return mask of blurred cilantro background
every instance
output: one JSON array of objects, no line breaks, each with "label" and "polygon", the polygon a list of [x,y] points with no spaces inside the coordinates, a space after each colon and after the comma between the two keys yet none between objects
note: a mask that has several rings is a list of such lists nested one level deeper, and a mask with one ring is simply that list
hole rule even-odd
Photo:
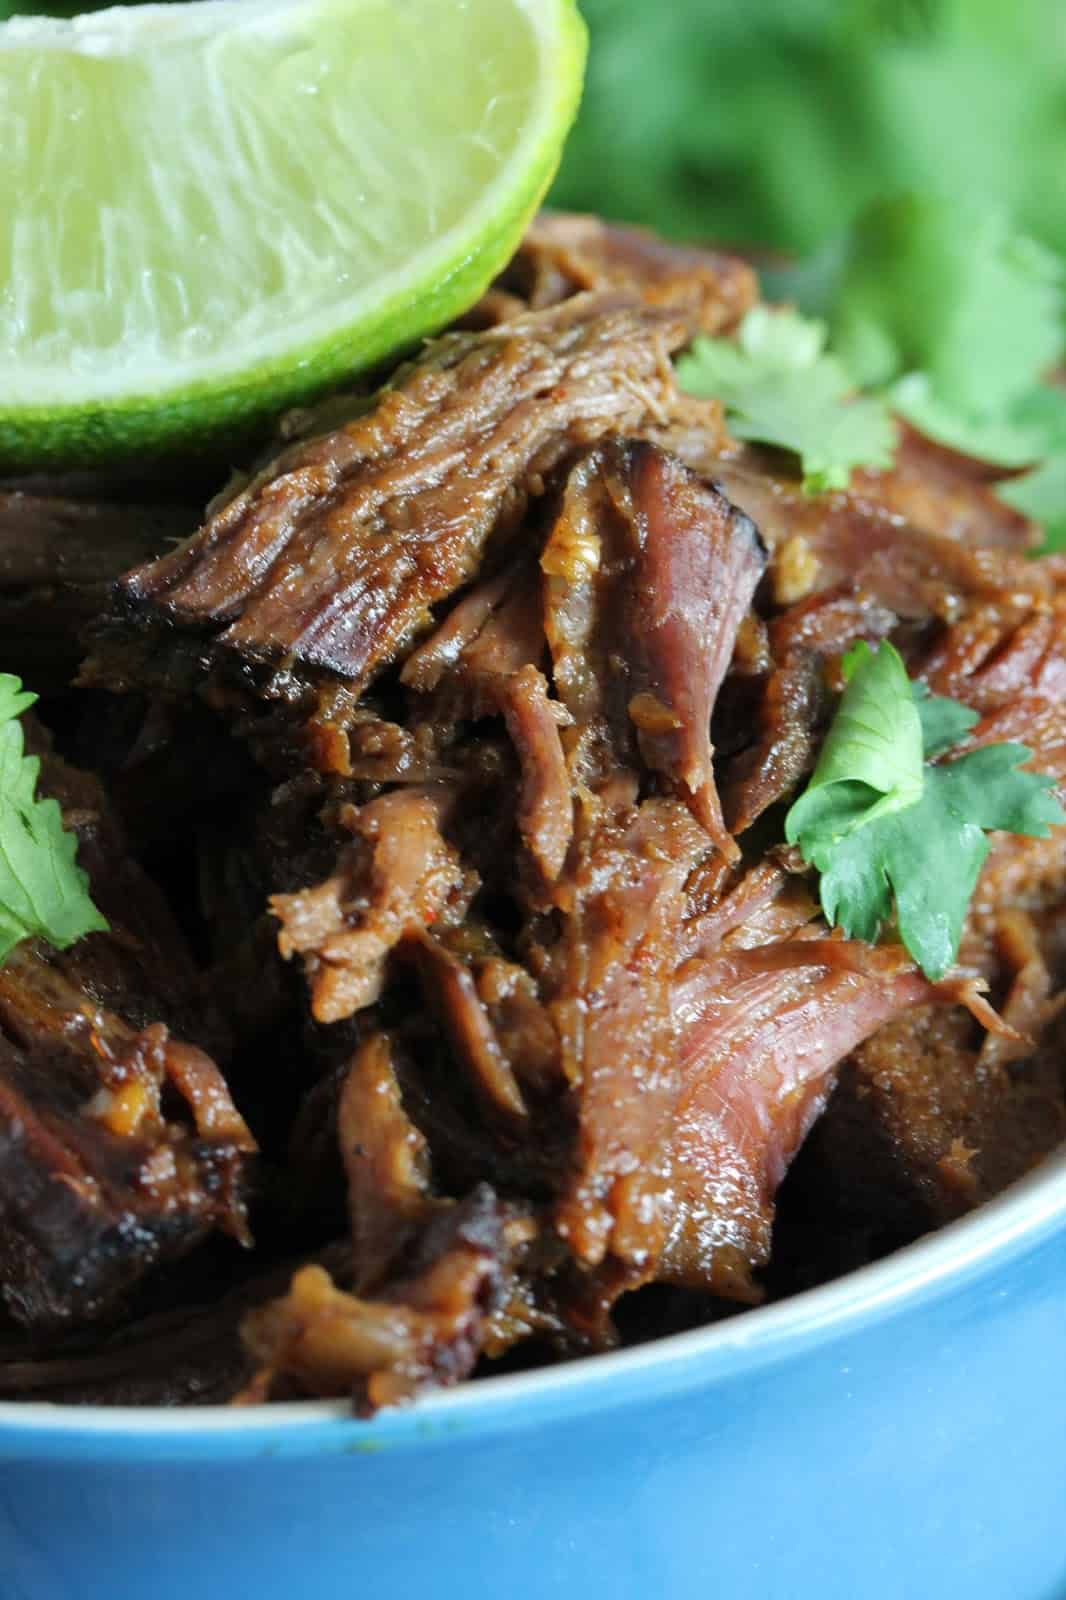
[{"label": "blurred cilantro background", "polygon": [[586,96],[553,196],[555,203],[651,224],[674,235],[808,252],[845,228],[870,199],[903,191],[932,192],[1005,211],[1016,226],[1066,256],[1066,2],[1060,0],[579,0],[593,36]]},{"label": "blurred cilantro background", "polygon": [[[648,224],[677,237],[780,252],[788,260],[763,274],[765,291],[825,320],[834,352],[850,377],[937,438],[1004,465],[1038,465],[1002,493],[1045,524],[1050,543],[1066,549],[1066,388],[1046,382],[1066,351],[1066,0],[587,0],[579,0],[592,32],[586,96],[551,198],[555,204]],[[746,422],[767,438],[765,405]]]}]

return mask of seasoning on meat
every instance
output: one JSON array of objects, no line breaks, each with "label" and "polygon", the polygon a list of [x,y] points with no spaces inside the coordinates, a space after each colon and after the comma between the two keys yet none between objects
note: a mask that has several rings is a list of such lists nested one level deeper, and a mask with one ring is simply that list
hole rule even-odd
[{"label": "seasoning on meat", "polygon": [[472,577],[492,535],[498,543],[517,533],[530,496],[569,454],[607,433],[632,430],[667,415],[674,390],[667,357],[685,340],[691,325],[683,311],[647,308],[625,291],[582,296],[478,335],[447,335],[380,395],[375,405],[339,430],[293,444],[211,517],[203,529],[182,547],[122,581],[122,597],[135,618],[202,630],[202,648],[228,664],[248,662],[328,669],[361,686],[430,624],[432,609]]},{"label": "seasoning on meat", "polygon": [[34,1330],[90,1319],[114,1309],[150,1268],[186,1253],[217,1227],[248,1244],[244,1181],[247,1158],[256,1146],[213,1059],[166,1024],[203,1029],[203,1004],[196,1001],[191,960],[158,892],[126,855],[121,830],[92,775],[76,772],[46,752],[41,787],[61,801],[68,824],[76,824],[92,886],[111,918],[111,932],[92,934],[63,954],[33,942],[19,946],[0,969],[0,1290],[9,1313]]},{"label": "seasoning on meat", "polygon": [[[29,527],[18,578],[33,594],[58,565],[55,527],[102,526],[106,551],[76,537],[69,551],[79,617],[122,559],[133,563],[95,627],[78,690],[46,708],[70,746],[90,750],[166,898],[132,854],[98,779],[42,752],[111,931],[58,954],[27,944],[0,970],[0,1260],[7,1303],[33,1341],[0,1350],[3,1392],[130,1393],[112,1350],[146,1362],[152,1328],[166,1325],[158,1393],[269,1399],[343,1394],[361,1414],[467,1378],[507,1352],[569,1357],[656,1332],[656,1296],[705,1297],[709,1315],[835,1271],[845,1235],[865,1260],[984,1200],[1066,1136],[1061,1052],[1066,1011],[1066,828],[1040,840],[996,834],[969,907],[957,969],[930,983],[886,927],[875,946],[839,936],[821,918],[815,877],[784,843],[784,814],[814,767],[842,687],[841,659],[856,640],[893,642],[911,676],[977,713],[964,748],[1015,740],[1066,791],[1066,563],[1028,558],[1032,526],[997,499],[993,473],[906,430],[891,470],[854,473],[848,490],[808,495],[773,454],[729,439],[719,404],[678,394],[669,358],[696,334],[734,329],[756,296],[747,265],[593,219],[544,215],[482,303],[375,393],[340,397],[285,421],[279,449],[216,499],[199,531],[161,556],[156,533],[102,507],[63,514],[0,496],[0,529]],[[167,1297],[196,1282],[209,1302],[220,1272],[240,1278],[191,1332]],[[258,1243],[246,1279],[219,1234],[245,1239],[248,1204]],[[150,1270],[189,1252],[188,1280]],[[215,1379],[196,1337],[218,1341]],[[781,1259],[803,1237],[802,1271]]]}]

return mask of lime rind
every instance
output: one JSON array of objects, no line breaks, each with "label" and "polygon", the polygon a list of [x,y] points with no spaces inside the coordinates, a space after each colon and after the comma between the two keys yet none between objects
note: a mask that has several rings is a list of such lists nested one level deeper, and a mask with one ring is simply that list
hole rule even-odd
[{"label": "lime rind", "polygon": [[[449,322],[474,301],[509,257],[554,175],[566,131],[577,109],[584,63],[586,33],[572,0],[472,0],[472,14],[492,9],[529,18],[539,57],[528,73],[535,90],[518,135],[490,182],[481,185],[448,228],[416,245],[403,265],[375,274],[353,294],[326,307],[320,315],[291,320],[257,340],[225,338],[203,361],[179,361],[166,351],[107,370],[106,351],[89,378],[71,362],[58,394],[45,373],[46,395],[35,402],[30,381],[19,382],[18,351],[7,351],[4,393],[0,400],[0,464],[42,466],[107,460],[135,453],[183,450],[210,442],[223,447],[287,406],[303,403],[407,350]],[[204,0],[201,5],[139,8],[172,29],[174,13],[232,12],[237,4],[259,12],[260,0]],[[107,40],[112,13],[75,19],[83,40]],[[41,19],[0,29],[0,73],[3,67],[4,34],[14,29],[21,51]],[[290,0],[267,0],[262,15],[282,16],[294,9]],[[324,0],[327,11],[359,4],[363,0]],[[121,12],[124,34],[137,12]],[[48,18],[51,31],[73,27]],[[301,11],[316,16],[319,8],[312,4]]]}]

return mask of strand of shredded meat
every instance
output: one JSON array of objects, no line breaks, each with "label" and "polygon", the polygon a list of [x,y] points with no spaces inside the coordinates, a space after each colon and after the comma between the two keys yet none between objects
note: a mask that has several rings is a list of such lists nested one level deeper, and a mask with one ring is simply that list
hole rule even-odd
[{"label": "strand of shredded meat", "polygon": [[[375,394],[339,398],[290,420],[277,452],[215,502],[199,531],[123,576],[96,631],[82,683],[148,701],[150,729],[186,714],[244,762],[230,817],[211,816],[209,923],[227,950],[214,981],[241,990],[238,1046],[274,1068],[243,1082],[267,1132],[262,1227],[309,1240],[308,1265],[244,1319],[245,1397],[349,1394],[361,1412],[457,1381],[525,1341],[562,1355],[610,1346],[637,1290],[751,1305],[789,1265],[773,1236],[780,1187],[833,1195],[834,1213],[875,1252],[984,1198],[1046,1152],[1066,1128],[1060,1057],[1066,972],[1064,830],[1045,840],[995,839],[971,905],[958,970],[932,985],[897,944],[848,941],[824,925],[811,875],[782,843],[782,810],[810,773],[841,685],[840,659],[856,638],[894,640],[913,675],[979,713],[970,743],[1017,740],[1065,787],[1066,594],[1061,561],[1028,559],[1034,529],[996,498],[994,475],[906,430],[892,470],[855,473],[848,490],[809,496],[779,457],[730,439],[719,404],[679,393],[669,358],[696,334],[732,330],[756,295],[744,263],[585,218],[545,216],[464,326],[434,342]],[[103,1031],[121,1042],[122,1071],[150,1095],[150,1157],[175,1156],[180,1243],[237,1217],[232,1186],[204,1192],[205,1141],[239,1172],[249,1141],[212,1062],[128,1006]],[[156,738],[151,758],[182,795],[190,784]],[[116,764],[128,785],[150,741],[144,731]]]}]

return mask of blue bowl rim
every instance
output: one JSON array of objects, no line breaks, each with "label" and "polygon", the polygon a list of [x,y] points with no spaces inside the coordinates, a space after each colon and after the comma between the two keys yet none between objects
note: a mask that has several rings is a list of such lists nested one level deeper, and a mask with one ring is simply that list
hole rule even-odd
[{"label": "blue bowl rim", "polygon": [[789,1298],[701,1328],[585,1360],[574,1360],[521,1373],[486,1377],[464,1387],[430,1394],[411,1406],[386,1411],[367,1421],[353,1419],[345,1402],[312,1401],[243,1408],[215,1406],[185,1408],[73,1406],[44,1402],[0,1402],[0,1459],[206,1460],[346,1454],[515,1430],[729,1381],[753,1369],[795,1358],[813,1346],[839,1339],[869,1324],[949,1294],[1066,1228],[1066,1151],[1066,1146],[982,1208],[876,1263]]}]

